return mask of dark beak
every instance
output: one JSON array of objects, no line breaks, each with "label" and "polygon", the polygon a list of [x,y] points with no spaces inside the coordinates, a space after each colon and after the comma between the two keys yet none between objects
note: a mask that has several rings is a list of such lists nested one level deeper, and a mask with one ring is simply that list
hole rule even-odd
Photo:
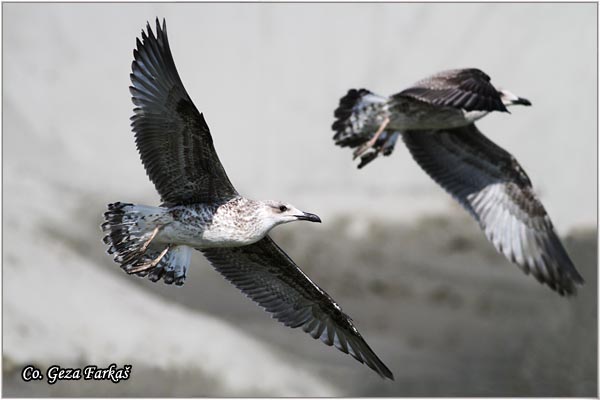
[{"label": "dark beak", "polygon": [[300,220],[304,220],[312,222],[316,222],[321,223],[321,219],[317,215],[309,213],[304,212],[304,213],[300,215],[296,215],[297,219]]},{"label": "dark beak", "polygon": [[513,104],[523,105],[526,106],[530,106],[532,105],[530,101],[524,98],[519,97],[517,100],[513,101]]}]

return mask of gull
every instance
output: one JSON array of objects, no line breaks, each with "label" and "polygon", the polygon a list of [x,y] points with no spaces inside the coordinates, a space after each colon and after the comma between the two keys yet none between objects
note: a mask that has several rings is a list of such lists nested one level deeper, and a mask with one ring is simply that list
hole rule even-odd
[{"label": "gull", "polygon": [[161,25],[156,19],[156,37],[149,24],[136,43],[132,68],[130,92],[135,105],[132,126],[141,160],[162,201],[159,207],[120,202],[109,204],[102,227],[109,252],[127,273],[148,278],[155,282],[162,279],[167,284],[183,285],[187,275],[193,249],[200,250],[219,273],[283,324],[292,328],[300,327],[314,338],[338,349],[370,367],[382,377],[393,379],[393,375],[364,340],[350,318],[326,292],[310,280],[292,260],[267,234],[275,226],[295,221],[322,222],[317,215],[301,211],[289,203],[278,201],[256,201],[241,196],[232,185],[216,153],[208,126],[188,95],[176,69],[167,38],[166,21]]},{"label": "gull", "polygon": [[533,190],[530,179],[515,158],[483,135],[473,123],[493,111],[508,112],[507,107],[517,105],[531,106],[531,102],[504,89],[497,89],[490,83],[490,77],[478,68],[446,70],[417,82],[411,87],[389,97],[380,96],[365,89],[352,89],[342,98],[334,114],[336,120],[332,126],[335,144],[344,147],[356,148],[353,158],[362,157],[357,168],[362,168],[380,155],[389,156],[392,152],[400,135],[414,159],[428,175],[454,197],[476,220],[488,239],[498,251],[523,270],[562,295],[576,293],[576,284],[583,284],[583,280],[563,246],[546,211]]}]

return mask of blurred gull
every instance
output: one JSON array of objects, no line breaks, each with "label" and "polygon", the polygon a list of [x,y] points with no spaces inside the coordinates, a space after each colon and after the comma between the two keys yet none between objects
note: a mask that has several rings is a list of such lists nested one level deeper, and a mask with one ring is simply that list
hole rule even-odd
[{"label": "blurred gull", "polygon": [[149,25],[137,44],[132,65],[131,90],[135,107],[132,125],[141,159],[148,175],[162,198],[162,205],[158,207],[120,203],[109,204],[102,227],[107,234],[103,240],[109,245],[108,251],[127,273],[182,286],[186,278],[193,248],[200,250],[223,276],[282,323],[293,328],[301,327],[314,338],[350,354],[361,363],[365,363],[382,377],[393,379],[393,375],[362,338],[350,319],[327,293],[312,282],[289,257],[267,234],[276,225],[300,220],[321,222],[318,216],[301,211],[287,202],[250,200],[239,195],[229,180],[215,151],[208,126],[186,92],[176,69],[168,43],[165,20],[162,26],[156,20],[156,38]]},{"label": "blurred gull", "polygon": [[508,112],[506,106],[519,105],[531,106],[529,101],[502,89],[496,89],[490,82],[490,77],[478,69],[455,69],[441,72],[418,82],[413,86],[390,97],[382,97],[364,89],[351,89],[341,100],[335,114],[336,120],[333,125],[335,143],[340,146],[355,148],[354,157],[362,157],[357,168],[362,168],[381,154],[385,156],[391,154],[400,134],[414,159],[431,177],[454,197],[479,223],[481,228],[497,250],[527,273],[532,273],[541,283],[545,283],[562,295],[575,293],[577,284],[583,284],[583,279],[576,269],[554,230],[552,223],[543,206],[534,193],[529,178],[514,157],[485,137],[473,123],[493,111]]}]

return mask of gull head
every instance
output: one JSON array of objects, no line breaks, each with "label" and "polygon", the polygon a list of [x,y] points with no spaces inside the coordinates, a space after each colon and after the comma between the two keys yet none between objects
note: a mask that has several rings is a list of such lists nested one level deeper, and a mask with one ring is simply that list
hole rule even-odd
[{"label": "gull head", "polygon": [[498,89],[498,93],[500,94],[501,100],[505,106],[520,105],[531,106],[531,102],[529,100],[520,97],[507,90],[503,89]]},{"label": "gull head", "polygon": [[300,210],[291,204],[279,201],[268,200],[260,202],[260,205],[257,211],[260,218],[263,222],[265,228],[269,230],[278,225],[295,221],[300,221],[321,222],[321,219],[317,215]]}]

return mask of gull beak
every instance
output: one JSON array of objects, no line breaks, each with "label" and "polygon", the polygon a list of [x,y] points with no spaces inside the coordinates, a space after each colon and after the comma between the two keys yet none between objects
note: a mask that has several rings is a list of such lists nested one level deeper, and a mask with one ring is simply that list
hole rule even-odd
[{"label": "gull beak", "polygon": [[304,220],[312,222],[316,222],[321,223],[321,219],[316,215],[311,213],[303,212],[303,213],[299,215],[295,215],[295,216],[297,219],[298,220]]},{"label": "gull beak", "polygon": [[530,101],[524,98],[519,97],[515,100],[513,100],[513,104],[515,104],[527,106],[531,106],[532,104]]},{"label": "gull beak", "polygon": [[503,89],[499,89],[498,92],[500,95],[502,101],[505,106],[519,105],[530,106],[532,105],[530,101],[524,98],[518,96],[507,90]]}]

